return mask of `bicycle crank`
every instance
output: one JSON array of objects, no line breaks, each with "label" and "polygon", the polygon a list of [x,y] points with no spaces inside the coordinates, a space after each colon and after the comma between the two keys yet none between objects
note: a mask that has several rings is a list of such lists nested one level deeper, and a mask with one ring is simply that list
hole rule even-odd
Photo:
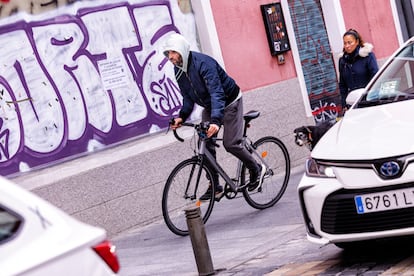
[{"label": "bicycle crank", "polygon": [[237,193],[238,192],[233,191],[229,185],[227,183],[225,186],[224,193],[227,199],[232,199],[236,197]]}]

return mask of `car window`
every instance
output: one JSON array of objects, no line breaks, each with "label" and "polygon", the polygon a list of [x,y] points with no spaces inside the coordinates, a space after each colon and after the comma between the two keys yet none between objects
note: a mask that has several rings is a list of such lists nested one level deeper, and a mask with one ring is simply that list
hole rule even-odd
[{"label": "car window", "polygon": [[392,60],[385,69],[376,79],[370,87],[368,87],[367,92],[361,99],[357,105],[358,108],[382,104],[386,104],[399,101],[414,99],[414,44],[412,43],[402,49]]},{"label": "car window", "polygon": [[19,230],[22,225],[23,220],[22,217],[15,213],[0,206],[0,244],[5,242],[16,234]]}]

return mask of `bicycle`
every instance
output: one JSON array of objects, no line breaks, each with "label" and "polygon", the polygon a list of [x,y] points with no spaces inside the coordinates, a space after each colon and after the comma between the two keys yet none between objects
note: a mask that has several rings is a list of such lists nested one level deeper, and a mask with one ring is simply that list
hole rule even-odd
[{"label": "bicycle", "polygon": [[[235,178],[231,178],[218,163],[206,147],[206,141],[213,138],[207,138],[206,132],[209,126],[208,121],[197,124],[191,123],[182,123],[182,126],[193,127],[198,136],[198,147],[194,146],[194,156],[179,163],[171,172],[164,187],[162,201],[162,211],[165,223],[170,230],[177,235],[184,236],[188,235],[188,231],[185,213],[185,209],[195,205],[200,207],[202,221],[206,223],[213,209],[215,201],[215,186],[213,182],[213,167],[225,182],[224,191],[224,196],[229,199],[234,199],[238,193],[242,192],[245,199],[250,206],[257,209],[264,209],[274,206],[281,198],[287,187],[290,175],[290,159],[287,149],[281,140],[272,136],[265,136],[253,143],[247,136],[247,130],[252,120],[260,116],[260,111],[248,111],[244,116],[243,144],[255,157],[259,164],[265,164],[266,172],[261,185],[256,190],[249,192],[247,188],[249,184],[249,171],[239,159]],[[204,201],[198,199],[210,186],[212,190],[212,196],[210,200]],[[185,140],[178,135],[176,130],[172,131],[176,139],[182,142]],[[219,146],[216,141],[223,140],[215,137],[215,146]]]}]

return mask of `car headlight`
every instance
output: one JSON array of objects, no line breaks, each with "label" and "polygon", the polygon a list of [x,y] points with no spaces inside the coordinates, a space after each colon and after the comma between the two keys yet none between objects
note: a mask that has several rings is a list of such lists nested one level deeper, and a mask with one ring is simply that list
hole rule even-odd
[{"label": "car headlight", "polygon": [[324,165],[319,163],[314,159],[310,158],[306,160],[306,175],[312,177],[319,177],[334,178],[336,177],[333,168],[330,166]]}]

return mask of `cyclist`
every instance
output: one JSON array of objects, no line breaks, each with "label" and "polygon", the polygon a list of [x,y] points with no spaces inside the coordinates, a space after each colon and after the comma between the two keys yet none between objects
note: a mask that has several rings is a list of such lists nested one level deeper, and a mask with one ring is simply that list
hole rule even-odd
[{"label": "cyclist", "polygon": [[[224,70],[214,58],[204,54],[190,50],[190,44],[182,35],[175,33],[168,38],[163,50],[164,55],[174,64],[175,76],[183,97],[183,104],[178,116],[171,127],[175,129],[181,126],[191,114],[196,103],[203,107],[202,116],[202,120],[210,122],[210,126],[206,133],[208,137],[216,136],[221,126],[223,126],[223,144],[226,150],[242,161],[249,170],[250,178],[249,191],[253,191],[261,185],[265,171],[265,166],[257,163],[250,152],[241,144],[243,132],[243,110],[242,93],[236,83]],[[215,173],[213,181],[216,186],[215,200],[220,200],[224,193],[223,188],[219,183],[218,178],[218,173]],[[214,143],[208,142],[206,147],[216,159],[216,152]],[[206,200],[210,199],[212,195],[210,187],[199,199]]]}]

